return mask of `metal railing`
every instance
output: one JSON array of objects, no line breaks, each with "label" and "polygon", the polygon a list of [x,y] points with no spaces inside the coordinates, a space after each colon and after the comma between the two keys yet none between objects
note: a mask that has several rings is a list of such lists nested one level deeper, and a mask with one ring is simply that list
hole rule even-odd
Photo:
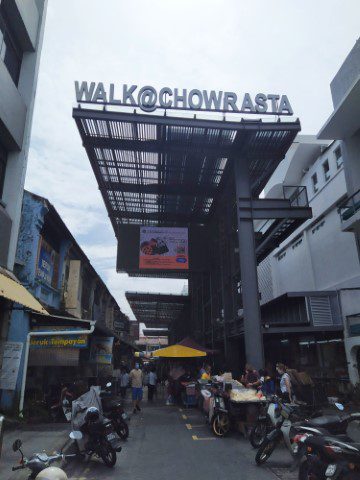
[{"label": "metal railing", "polygon": [[[309,205],[308,199],[307,190],[306,186],[293,186],[283,185],[283,194],[280,198],[285,200],[289,200],[291,207],[308,207]],[[256,227],[256,232],[264,234],[268,231],[271,226],[276,221],[273,219],[268,219],[261,223]]]},{"label": "metal railing", "polygon": [[283,186],[283,198],[289,200],[292,207],[308,207],[309,205],[307,192],[307,188],[304,186]]},{"label": "metal railing", "polygon": [[338,212],[340,216],[342,222],[344,222],[351,218],[356,212],[360,210],[360,189],[357,191],[338,206]]}]

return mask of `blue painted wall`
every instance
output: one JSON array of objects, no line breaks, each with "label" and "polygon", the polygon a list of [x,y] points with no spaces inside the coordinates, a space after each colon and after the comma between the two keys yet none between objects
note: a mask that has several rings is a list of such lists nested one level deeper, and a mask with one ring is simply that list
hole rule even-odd
[{"label": "blue painted wall", "polygon": [[[39,247],[41,238],[40,233],[43,226],[48,209],[44,200],[32,195],[28,192],[24,192],[21,222],[18,240],[16,259],[16,272],[17,276],[22,283],[34,296],[47,305],[56,308],[60,308],[61,294],[60,290],[61,284],[61,274],[65,256],[68,250],[70,243],[68,239],[64,239],[61,243],[59,263],[59,274],[57,283],[58,289],[53,288],[37,277],[37,260]],[[12,311],[8,336],[8,341],[24,342],[23,352],[15,391],[2,391],[0,407],[5,411],[11,411],[16,410],[18,406],[23,374],[23,366],[26,341],[29,330],[29,321],[30,317],[29,313],[23,310],[21,306],[14,304],[14,310]]]}]

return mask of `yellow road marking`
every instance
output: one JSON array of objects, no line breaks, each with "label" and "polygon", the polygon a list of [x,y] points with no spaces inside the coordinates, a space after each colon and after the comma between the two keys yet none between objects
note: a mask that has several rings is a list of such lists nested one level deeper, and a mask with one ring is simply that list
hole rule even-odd
[{"label": "yellow road marking", "polygon": [[185,421],[188,417],[184,414],[183,413],[182,417]]},{"label": "yellow road marking", "polygon": [[212,437],[200,437],[200,438],[196,435],[192,435],[192,439],[195,441],[210,441],[217,440],[216,438]]},{"label": "yellow road marking", "polygon": [[192,425],[190,424],[186,424],[186,428],[189,430],[193,429],[192,428]]},{"label": "yellow road marking", "polygon": [[208,425],[201,424],[197,425],[193,425],[191,424],[189,425],[193,428],[202,428],[207,426]]}]

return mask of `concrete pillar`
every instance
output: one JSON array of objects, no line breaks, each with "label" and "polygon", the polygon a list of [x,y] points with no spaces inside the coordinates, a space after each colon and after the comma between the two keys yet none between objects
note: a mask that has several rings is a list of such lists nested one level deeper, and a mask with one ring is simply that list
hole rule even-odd
[{"label": "concrete pillar", "polygon": [[261,317],[259,299],[259,294],[257,272],[257,263],[255,249],[255,238],[253,222],[252,218],[239,218],[239,198],[248,199],[251,203],[251,190],[249,169],[247,157],[234,160],[234,168],[236,191],[239,248],[242,292],[244,319],[245,349],[247,362],[251,363],[258,369],[264,367],[264,360],[263,341],[261,329]]}]

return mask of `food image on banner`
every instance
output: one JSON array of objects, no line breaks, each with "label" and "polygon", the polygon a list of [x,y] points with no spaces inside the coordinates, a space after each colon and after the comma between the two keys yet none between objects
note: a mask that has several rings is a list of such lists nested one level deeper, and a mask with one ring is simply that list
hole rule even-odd
[{"label": "food image on banner", "polygon": [[140,232],[139,269],[162,269],[166,270],[189,269],[188,246],[188,228],[156,227],[145,227],[141,226]]}]

